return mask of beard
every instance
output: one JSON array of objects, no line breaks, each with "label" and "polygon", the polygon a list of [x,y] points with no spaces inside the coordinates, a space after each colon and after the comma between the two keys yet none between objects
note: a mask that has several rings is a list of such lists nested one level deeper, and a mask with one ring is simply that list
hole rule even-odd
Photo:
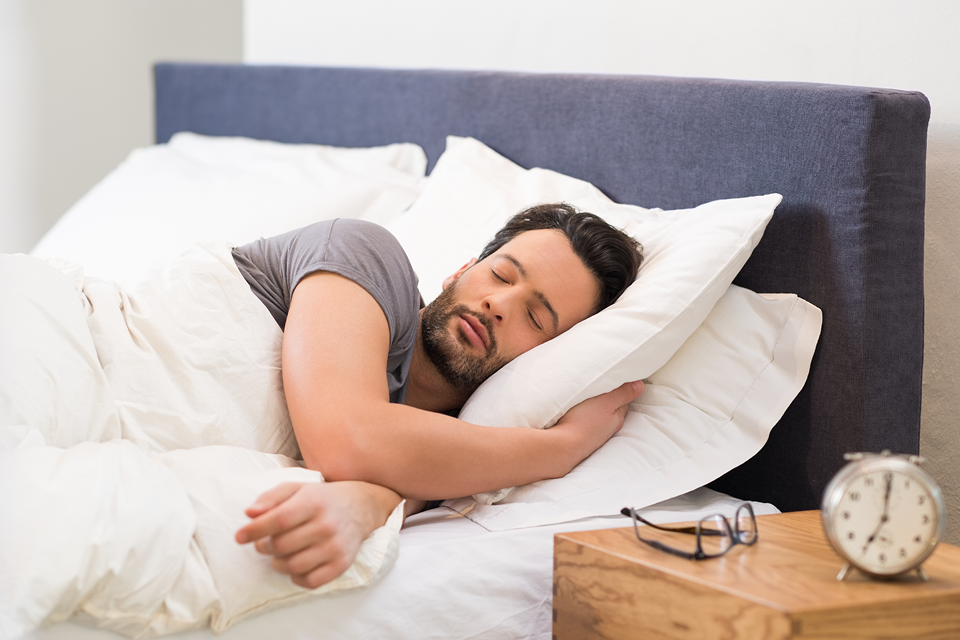
[{"label": "beard", "polygon": [[[490,320],[456,301],[455,294],[457,282],[454,281],[432,302],[424,308],[421,316],[420,337],[424,352],[444,380],[465,398],[475,391],[481,383],[507,363],[507,359],[498,354],[498,347]],[[458,324],[452,332],[449,328],[451,320],[462,315],[469,315],[478,320],[486,329],[489,341],[486,351],[482,356],[466,352],[465,345],[471,343]]]}]

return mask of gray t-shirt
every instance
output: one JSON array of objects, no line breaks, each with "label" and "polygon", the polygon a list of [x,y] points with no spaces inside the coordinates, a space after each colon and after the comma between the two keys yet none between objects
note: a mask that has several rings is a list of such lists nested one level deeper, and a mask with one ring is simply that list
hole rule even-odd
[{"label": "gray t-shirt", "polygon": [[414,345],[422,301],[418,289],[418,278],[398,241],[385,229],[373,223],[351,219],[338,219],[319,222],[278,236],[259,240],[233,249],[234,260],[253,293],[260,299],[283,329],[295,287],[306,276],[317,271],[335,272],[357,283],[373,296],[385,314],[390,332],[390,342],[386,370],[391,403],[403,403],[406,397],[408,373]]}]

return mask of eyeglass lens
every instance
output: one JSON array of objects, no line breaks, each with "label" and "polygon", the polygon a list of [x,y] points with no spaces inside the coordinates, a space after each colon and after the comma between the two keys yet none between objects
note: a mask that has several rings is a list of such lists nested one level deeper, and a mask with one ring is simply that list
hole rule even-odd
[{"label": "eyeglass lens", "polygon": [[737,511],[736,516],[736,528],[739,542],[745,544],[751,544],[756,540],[757,534],[756,522],[751,511],[745,506],[741,506]]},{"label": "eyeglass lens", "polygon": [[713,556],[723,554],[733,545],[733,541],[729,525],[724,517],[720,515],[714,515],[700,521],[700,543],[702,552],[708,556]]}]

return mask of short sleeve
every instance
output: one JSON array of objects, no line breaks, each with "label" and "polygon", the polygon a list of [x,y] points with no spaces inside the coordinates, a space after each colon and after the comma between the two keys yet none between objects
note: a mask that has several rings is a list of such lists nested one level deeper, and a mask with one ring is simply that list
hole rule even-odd
[{"label": "short sleeve", "polygon": [[235,261],[253,291],[263,302],[283,329],[294,290],[303,278],[318,271],[337,273],[359,284],[375,299],[385,314],[390,332],[390,346],[387,369],[391,398],[405,396],[406,377],[415,340],[419,317],[420,301],[417,277],[405,253],[396,238],[385,229],[373,223],[352,219],[337,219],[317,223],[282,235],[260,240],[234,249]]}]

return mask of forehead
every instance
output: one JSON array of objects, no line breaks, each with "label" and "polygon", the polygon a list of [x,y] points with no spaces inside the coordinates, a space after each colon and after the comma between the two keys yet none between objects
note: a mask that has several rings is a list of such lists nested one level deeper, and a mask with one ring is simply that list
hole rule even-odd
[{"label": "forehead", "polygon": [[551,268],[554,262],[561,261],[571,258],[579,261],[570,244],[569,240],[561,231],[553,229],[541,229],[522,232],[506,243],[492,255],[507,254],[517,257],[524,256],[530,263],[530,268],[536,268],[541,267],[547,269]]},{"label": "forehead", "polygon": [[560,317],[560,331],[564,330],[590,315],[599,296],[599,285],[594,277],[573,250],[569,240],[560,230],[528,230],[515,237],[486,259],[493,262],[508,262],[523,271],[522,276],[535,288],[547,298]]}]

